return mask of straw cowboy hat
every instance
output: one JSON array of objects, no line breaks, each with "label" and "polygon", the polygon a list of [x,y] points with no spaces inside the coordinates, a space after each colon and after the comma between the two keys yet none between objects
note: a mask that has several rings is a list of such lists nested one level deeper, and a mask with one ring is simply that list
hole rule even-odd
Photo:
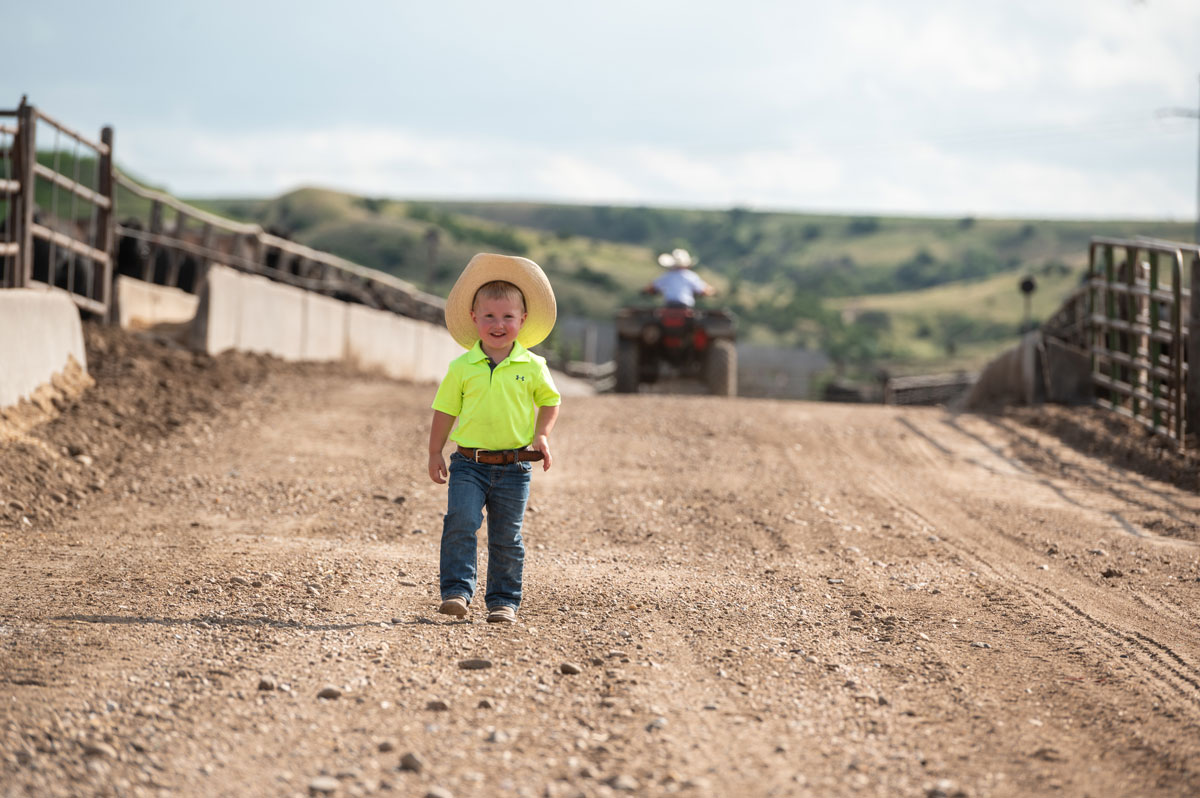
[{"label": "straw cowboy hat", "polygon": [[658,256],[658,263],[664,268],[671,268],[678,266],[685,268],[691,268],[696,262],[687,250],[678,248],[669,253],[663,253]]},{"label": "straw cowboy hat", "polygon": [[517,337],[517,341],[527,348],[537,345],[549,335],[556,321],[556,303],[552,287],[544,272],[535,262],[526,258],[497,254],[479,253],[471,259],[450,291],[444,309],[446,325],[453,339],[467,350],[473,347],[479,336],[470,315],[478,288],[491,281],[503,281],[515,284],[524,296],[527,318]]}]

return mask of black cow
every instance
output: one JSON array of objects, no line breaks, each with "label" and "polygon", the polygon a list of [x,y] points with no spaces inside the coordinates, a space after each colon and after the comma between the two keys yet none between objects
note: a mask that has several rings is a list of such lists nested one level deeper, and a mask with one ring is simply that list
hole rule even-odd
[{"label": "black cow", "polygon": [[137,236],[123,233],[122,229],[141,233],[144,229],[139,221],[135,219],[125,219],[120,224],[117,236],[117,255],[114,273],[142,280],[146,279],[147,265],[151,256],[151,250],[148,242]]},{"label": "black cow", "polygon": [[[98,270],[96,262],[59,244],[48,241],[34,234],[33,239],[32,280],[55,286],[88,298],[99,299],[99,287],[95,281]],[[33,214],[34,224],[41,225],[70,240],[83,243],[95,243],[89,223],[58,219],[45,214],[36,207]]]},{"label": "black cow", "polygon": [[[263,264],[268,270],[277,271],[293,275],[300,276],[301,272],[302,259],[288,253],[282,248],[268,244],[263,251]],[[291,241],[291,233],[286,229],[268,225],[264,232],[276,238]]]},{"label": "black cow", "polygon": [[[145,229],[139,220],[130,218],[122,221],[118,230],[117,243],[116,273],[157,284],[180,288],[189,293],[195,293],[199,276],[205,260],[185,250],[173,249],[167,244],[154,246],[141,235]],[[186,230],[183,234],[184,242],[197,246],[203,244],[198,234]],[[172,254],[178,262],[172,275]]]}]

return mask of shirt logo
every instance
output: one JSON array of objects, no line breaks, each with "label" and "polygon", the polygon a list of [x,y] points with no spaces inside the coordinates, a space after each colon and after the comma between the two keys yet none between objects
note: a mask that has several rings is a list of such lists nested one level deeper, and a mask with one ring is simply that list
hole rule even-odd
[{"label": "shirt logo", "polygon": [[519,381],[524,381],[526,380],[526,376],[524,375],[515,375],[515,379]]}]

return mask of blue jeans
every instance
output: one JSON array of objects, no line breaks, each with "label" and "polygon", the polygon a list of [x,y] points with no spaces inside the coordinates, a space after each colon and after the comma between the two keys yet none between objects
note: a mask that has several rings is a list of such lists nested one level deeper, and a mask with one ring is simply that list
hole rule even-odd
[{"label": "blue jeans", "polygon": [[456,452],[451,455],[449,464],[448,507],[444,520],[440,552],[440,592],[443,600],[455,595],[465,596],[469,601],[475,592],[477,577],[477,552],[476,533],[481,525],[483,508],[487,509],[488,527],[488,564],[485,603],[488,608],[504,605],[517,609],[520,603],[524,554],[521,532],[524,513],[528,499],[532,466],[528,461],[505,465],[478,464]]}]

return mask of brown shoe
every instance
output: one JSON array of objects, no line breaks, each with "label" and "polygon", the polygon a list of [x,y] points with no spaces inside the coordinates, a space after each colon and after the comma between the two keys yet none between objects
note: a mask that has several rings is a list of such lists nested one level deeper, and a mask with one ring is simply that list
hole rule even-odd
[{"label": "brown shoe", "polygon": [[461,618],[468,614],[468,600],[465,596],[456,595],[443,600],[437,612]]},{"label": "brown shoe", "polygon": [[487,623],[504,623],[513,624],[516,620],[516,612],[513,607],[505,605],[498,605],[488,609]]}]

